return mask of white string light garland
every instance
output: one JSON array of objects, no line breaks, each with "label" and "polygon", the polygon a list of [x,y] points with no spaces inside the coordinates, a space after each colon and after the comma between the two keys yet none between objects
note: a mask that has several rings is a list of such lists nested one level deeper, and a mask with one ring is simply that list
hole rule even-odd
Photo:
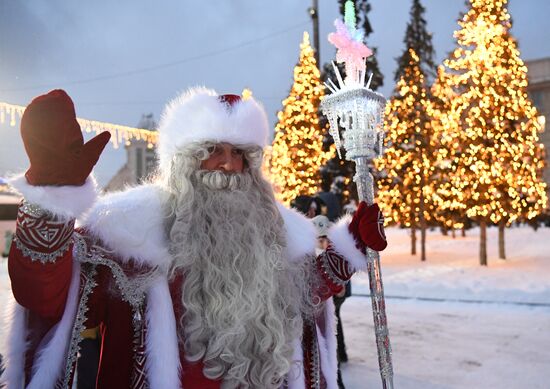
[{"label": "white string light garland", "polygon": [[[88,133],[93,133],[98,134],[107,131],[111,133],[111,137],[110,141],[116,150],[121,144],[128,145],[133,141],[146,141],[148,148],[153,148],[156,144],[158,140],[158,133],[154,131],[99,121],[77,118],[83,132]],[[15,127],[17,123],[21,120],[24,111],[26,107],[2,102],[0,102],[0,123],[4,123],[9,122],[10,126]]]}]

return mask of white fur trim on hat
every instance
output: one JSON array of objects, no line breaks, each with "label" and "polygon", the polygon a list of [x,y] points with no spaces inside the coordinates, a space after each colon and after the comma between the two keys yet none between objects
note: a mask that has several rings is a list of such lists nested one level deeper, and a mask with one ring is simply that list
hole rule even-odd
[{"label": "white fur trim on hat", "polygon": [[266,144],[268,133],[268,122],[266,113],[262,105],[252,98],[236,102],[231,106],[219,100],[217,92],[203,87],[196,87],[188,90],[177,97],[168,104],[163,112],[159,126],[159,137],[158,150],[161,166],[166,166],[178,150],[189,143],[206,141],[223,142],[239,145],[257,145],[263,148]]}]

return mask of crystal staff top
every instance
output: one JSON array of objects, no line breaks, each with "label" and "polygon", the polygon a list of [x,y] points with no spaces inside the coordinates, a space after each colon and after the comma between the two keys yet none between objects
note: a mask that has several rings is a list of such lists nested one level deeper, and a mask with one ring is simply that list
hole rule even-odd
[{"label": "crystal staff top", "polygon": [[[374,158],[382,154],[383,144],[383,129],[381,125],[386,101],[382,95],[369,89],[372,74],[365,85],[366,65],[366,58],[372,55],[372,51],[363,43],[364,33],[356,29],[356,21],[353,1],[347,1],[345,5],[345,23],[340,20],[335,20],[336,32],[329,34],[328,38],[337,48],[336,58],[337,62],[345,64],[345,80],[343,79],[337,66],[333,63],[338,85],[329,79],[325,84],[332,93],[324,98],[321,104],[321,108],[328,119],[330,127],[329,132],[333,138],[339,155],[341,147],[344,146],[346,153],[346,159],[351,160],[360,157]],[[344,145],[340,138],[340,126],[344,129]]]}]

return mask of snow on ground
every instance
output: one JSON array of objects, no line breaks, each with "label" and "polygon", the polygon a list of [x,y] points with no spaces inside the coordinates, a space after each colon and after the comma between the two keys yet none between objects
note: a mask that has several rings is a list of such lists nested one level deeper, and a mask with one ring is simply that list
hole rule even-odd
[{"label": "snow on ground", "polygon": [[[436,231],[428,231],[427,244],[427,261],[421,262],[418,253],[415,257],[410,254],[410,245],[409,230],[399,229],[388,229],[389,246],[381,255],[382,273],[385,291],[388,296],[477,300],[499,302],[550,303],[550,228],[540,228],[537,232],[527,226],[506,229],[506,248],[507,260],[498,260],[498,228],[488,228],[488,267],[479,266],[479,229],[468,230],[466,237],[447,237]],[[365,274],[360,274],[353,278],[353,293],[369,294],[368,279]]]},{"label": "snow on ground", "polygon": [[[409,230],[387,229],[389,246],[381,255],[388,322],[392,346],[396,389],[424,389],[493,388],[497,389],[550,388],[550,228],[542,228],[537,231],[527,227],[506,230],[507,261],[498,260],[497,228],[488,229],[488,267],[479,266],[479,231],[474,229],[467,232],[467,237],[444,237],[438,231],[429,232],[427,242],[427,262],[421,263],[418,255],[411,256]],[[346,389],[381,388],[374,337],[370,298],[356,295],[369,293],[368,278],[362,273],[354,276],[352,286],[353,296],[342,305],[342,319],[350,361],[342,368]],[[467,301],[484,301],[487,303],[467,303]]]},{"label": "snow on ground", "polygon": [[[381,255],[390,337],[392,345],[396,389],[524,389],[550,389],[550,228],[541,228],[537,232],[527,227],[506,230],[507,261],[499,260],[497,254],[497,229],[488,229],[488,267],[478,266],[478,229],[467,231],[467,237],[445,237],[436,231],[428,232],[427,261],[423,263],[416,257],[410,255],[410,241],[407,230],[391,229],[387,231],[389,246]],[[342,305],[342,316],[349,360],[342,368],[346,389],[377,389],[381,387],[374,337],[370,298],[362,296],[369,293],[366,274],[357,274],[353,280],[353,295]],[[0,259],[0,306],[4,306],[9,289],[6,261]],[[4,337],[0,329],[0,341]]]},{"label": "snow on ground", "polygon": [[[393,353],[394,375],[394,385],[396,389],[478,389],[550,389],[550,308],[500,305],[431,302],[389,299],[387,303],[387,314]],[[369,298],[353,296],[342,305],[342,318],[349,362],[343,365],[342,372],[346,389],[381,389]]]}]

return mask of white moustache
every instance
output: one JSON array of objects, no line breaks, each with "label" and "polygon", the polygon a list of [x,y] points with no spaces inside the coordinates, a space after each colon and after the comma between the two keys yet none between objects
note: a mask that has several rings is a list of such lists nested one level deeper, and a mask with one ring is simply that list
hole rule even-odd
[{"label": "white moustache", "polygon": [[247,190],[251,187],[252,178],[250,174],[246,173],[227,173],[220,171],[199,170],[195,174],[197,181],[203,184],[208,188],[214,190],[227,190],[231,191],[238,190]]}]

